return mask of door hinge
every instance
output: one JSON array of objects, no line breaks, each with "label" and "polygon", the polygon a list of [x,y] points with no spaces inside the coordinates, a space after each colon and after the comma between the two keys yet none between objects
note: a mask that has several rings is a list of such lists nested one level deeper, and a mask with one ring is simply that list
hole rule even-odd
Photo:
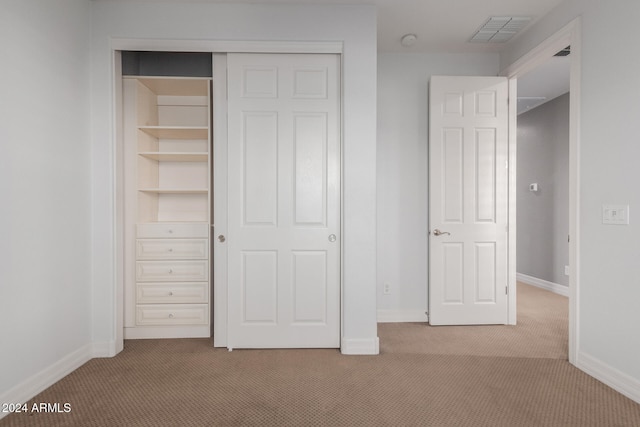
[{"label": "door hinge", "polygon": [[505,289],[505,294],[508,295],[508,286],[506,286]]}]

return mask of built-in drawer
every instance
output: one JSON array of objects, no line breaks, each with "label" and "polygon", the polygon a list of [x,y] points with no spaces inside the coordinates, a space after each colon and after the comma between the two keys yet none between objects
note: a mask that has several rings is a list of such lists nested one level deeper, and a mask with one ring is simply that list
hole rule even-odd
[{"label": "built-in drawer", "polygon": [[138,260],[153,260],[176,259],[208,259],[208,239],[140,239],[136,241],[136,256]]},{"label": "built-in drawer", "polygon": [[207,223],[146,223],[144,224],[137,224],[137,238],[208,238],[209,226]]},{"label": "built-in drawer", "polygon": [[161,325],[204,325],[208,324],[209,314],[209,306],[206,304],[166,304],[164,305],[138,305],[136,308],[136,324],[140,326]]},{"label": "built-in drawer", "polygon": [[155,303],[155,304],[162,303],[208,303],[208,282],[165,283],[137,283],[137,302],[142,304]]},{"label": "built-in drawer", "polygon": [[136,279],[140,282],[168,281],[172,282],[187,281],[208,281],[208,264],[207,260],[195,260],[191,261],[136,261]]}]

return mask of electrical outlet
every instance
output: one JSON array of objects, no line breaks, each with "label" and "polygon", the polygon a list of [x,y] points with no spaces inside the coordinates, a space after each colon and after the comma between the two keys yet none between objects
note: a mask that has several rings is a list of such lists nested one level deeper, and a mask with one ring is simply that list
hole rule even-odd
[{"label": "electrical outlet", "polygon": [[387,295],[390,294],[391,294],[391,284],[385,281],[383,289],[383,293]]},{"label": "electrical outlet", "polygon": [[570,274],[569,266],[567,265],[565,265],[564,268],[564,274],[567,276],[571,275]]}]

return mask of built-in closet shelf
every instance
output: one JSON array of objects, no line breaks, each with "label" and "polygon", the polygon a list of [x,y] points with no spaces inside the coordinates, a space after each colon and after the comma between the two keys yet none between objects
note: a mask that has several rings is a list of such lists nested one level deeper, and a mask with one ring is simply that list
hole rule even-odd
[{"label": "built-in closet shelf", "polygon": [[196,189],[179,189],[157,188],[141,188],[137,191],[148,193],[165,194],[208,194],[208,189],[204,188],[204,189],[200,188]]},{"label": "built-in closet shelf", "polygon": [[138,81],[147,87],[157,95],[176,96],[209,96],[209,91],[208,83],[212,78],[192,77],[173,77],[139,76],[124,76],[124,78],[130,78]]},{"label": "built-in closet shelf", "polygon": [[138,154],[143,157],[153,160],[158,161],[165,161],[188,162],[208,162],[208,152],[139,152]]},{"label": "built-in closet shelf", "polygon": [[138,129],[156,138],[169,139],[208,139],[208,127],[192,126],[139,126]]},{"label": "built-in closet shelf", "polygon": [[125,76],[123,80],[123,101],[125,162],[125,253],[130,253],[124,265],[125,285],[125,336],[136,338],[165,338],[210,336],[210,229],[209,224],[211,204],[211,78],[136,76]]}]

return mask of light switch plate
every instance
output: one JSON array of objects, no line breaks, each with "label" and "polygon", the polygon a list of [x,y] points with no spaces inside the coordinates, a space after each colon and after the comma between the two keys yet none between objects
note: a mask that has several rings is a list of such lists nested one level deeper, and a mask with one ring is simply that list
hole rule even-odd
[{"label": "light switch plate", "polygon": [[603,224],[624,225],[629,225],[629,205],[602,205],[602,220]]}]

